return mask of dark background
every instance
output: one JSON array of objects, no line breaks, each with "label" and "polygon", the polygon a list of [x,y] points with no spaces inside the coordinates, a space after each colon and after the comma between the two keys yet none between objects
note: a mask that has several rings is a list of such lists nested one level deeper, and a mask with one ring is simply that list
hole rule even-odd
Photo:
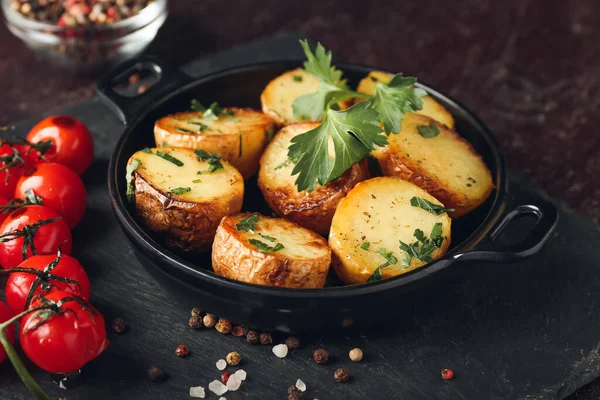
[{"label": "dark background", "polygon": [[[598,223],[600,219],[598,176],[600,172],[600,136],[596,131],[600,118],[600,18],[596,0],[546,1],[500,1],[485,0],[364,2],[350,1],[283,2],[278,0],[257,1],[178,0],[169,2],[171,15],[148,52],[181,64],[196,58],[282,30],[293,30],[323,43],[332,50],[337,59],[367,64],[412,75],[454,96],[478,114],[497,136],[505,154],[509,167],[522,173],[553,196]],[[61,108],[93,97],[95,77],[66,73],[37,58],[1,24],[0,29],[0,124],[33,117],[47,110]],[[600,398],[600,384],[592,384],[572,398],[592,400]]]}]

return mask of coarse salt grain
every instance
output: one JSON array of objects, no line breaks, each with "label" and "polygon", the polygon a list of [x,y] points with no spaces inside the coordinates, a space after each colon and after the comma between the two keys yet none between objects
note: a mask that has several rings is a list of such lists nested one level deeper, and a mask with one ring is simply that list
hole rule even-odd
[{"label": "coarse salt grain", "polygon": [[217,361],[216,364],[217,369],[222,371],[223,370],[227,367],[227,362],[225,360],[221,359]]},{"label": "coarse salt grain", "polygon": [[242,382],[240,378],[234,374],[230,376],[228,380],[226,385],[228,390],[231,391],[237,391],[241,385],[241,381]]},{"label": "coarse salt grain", "polygon": [[242,369],[241,369],[237,371],[233,374],[239,377],[241,381],[244,381],[246,379],[247,375],[246,371]]},{"label": "coarse salt grain", "polygon": [[190,387],[189,393],[190,397],[197,398],[205,398],[205,391],[204,387],[200,386],[196,386],[198,387]]},{"label": "coarse salt grain", "polygon": [[302,380],[298,379],[295,385],[298,390],[302,392],[305,392],[306,390],[306,385]]},{"label": "coarse salt grain", "polygon": [[213,381],[209,383],[209,390],[211,391],[218,396],[220,396],[228,391],[228,390],[227,386],[222,383],[221,381],[217,380],[213,380]]},{"label": "coarse salt grain", "polygon": [[275,355],[280,358],[285,358],[287,355],[288,351],[288,347],[284,344],[281,344],[274,346],[272,350]]}]

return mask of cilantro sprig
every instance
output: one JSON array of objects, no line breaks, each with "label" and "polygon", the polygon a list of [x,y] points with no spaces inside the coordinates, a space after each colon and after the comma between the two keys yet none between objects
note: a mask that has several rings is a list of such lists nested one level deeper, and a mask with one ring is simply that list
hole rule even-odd
[{"label": "cilantro sprig", "polygon": [[[296,164],[291,175],[298,175],[295,182],[299,191],[312,191],[318,185],[324,185],[336,179],[353,164],[360,161],[378,146],[384,146],[388,143],[387,135],[400,132],[402,119],[405,113],[421,110],[423,106],[421,98],[427,93],[422,89],[414,87],[417,78],[405,77],[401,74],[396,74],[388,84],[377,82],[375,94],[371,96],[353,91],[348,86],[342,72],[331,64],[332,56],[319,42],[313,54],[306,40],[299,41],[307,58],[303,68],[320,80],[317,91],[300,96],[294,102],[292,108],[295,116],[300,119],[323,120],[320,125],[309,131],[294,137],[288,149],[288,156]],[[366,100],[339,112],[338,103],[349,98],[362,98]],[[334,154],[331,158],[328,151],[330,139],[334,145]]]}]

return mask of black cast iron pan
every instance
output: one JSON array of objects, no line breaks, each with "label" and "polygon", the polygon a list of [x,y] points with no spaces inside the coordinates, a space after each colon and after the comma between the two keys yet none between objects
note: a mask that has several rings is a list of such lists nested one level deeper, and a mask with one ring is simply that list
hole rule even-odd
[{"label": "black cast iron pan", "polygon": [[[333,286],[320,289],[289,289],[252,285],[217,276],[211,271],[210,256],[176,254],[162,246],[160,239],[144,231],[136,221],[126,197],[126,163],[131,154],[140,149],[154,146],[153,127],[155,120],[170,113],[188,109],[192,97],[206,104],[216,100],[223,105],[260,108],[259,95],[269,81],[284,71],[297,67],[301,62],[279,62],[248,65],[213,73],[196,80],[154,58],[146,57],[125,63],[108,74],[98,83],[98,92],[103,101],[121,118],[125,126],[124,132],[117,142],[109,164],[108,183],[114,211],[140,262],[165,288],[188,304],[193,304],[216,315],[256,329],[290,332],[322,331],[335,328],[363,326],[386,321],[404,309],[396,305],[415,300],[414,293],[427,294],[439,282],[455,279],[484,262],[504,263],[516,262],[537,252],[549,237],[557,222],[558,216],[556,209],[549,201],[541,198],[512,200],[508,194],[507,179],[503,158],[493,135],[483,123],[461,104],[425,85],[420,85],[446,107],[455,116],[457,131],[470,142],[484,159],[493,175],[495,189],[488,201],[473,212],[453,222],[452,246],[444,257],[417,270],[388,280],[355,286]],[[537,223],[523,241],[507,248],[499,248],[494,241],[514,217],[530,214],[537,218]],[[117,94],[113,88],[134,71],[144,71],[153,75],[157,81],[144,95],[129,97]],[[248,181],[244,205],[244,210],[269,212],[255,181]],[[363,66],[338,64],[351,85],[355,84],[372,69]]]}]

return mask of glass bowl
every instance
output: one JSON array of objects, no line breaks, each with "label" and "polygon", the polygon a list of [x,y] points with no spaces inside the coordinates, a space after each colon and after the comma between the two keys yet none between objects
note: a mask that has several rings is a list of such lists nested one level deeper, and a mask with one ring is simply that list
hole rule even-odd
[{"label": "glass bowl", "polygon": [[82,27],[72,27],[60,26],[27,18],[10,7],[10,0],[1,0],[2,8],[7,26],[12,33],[19,38],[32,50],[57,64],[83,71],[94,71],[136,56],[143,52],[154,38],[166,19],[168,13],[167,6],[167,0],[155,0],[134,16],[107,25],[93,25]]}]

